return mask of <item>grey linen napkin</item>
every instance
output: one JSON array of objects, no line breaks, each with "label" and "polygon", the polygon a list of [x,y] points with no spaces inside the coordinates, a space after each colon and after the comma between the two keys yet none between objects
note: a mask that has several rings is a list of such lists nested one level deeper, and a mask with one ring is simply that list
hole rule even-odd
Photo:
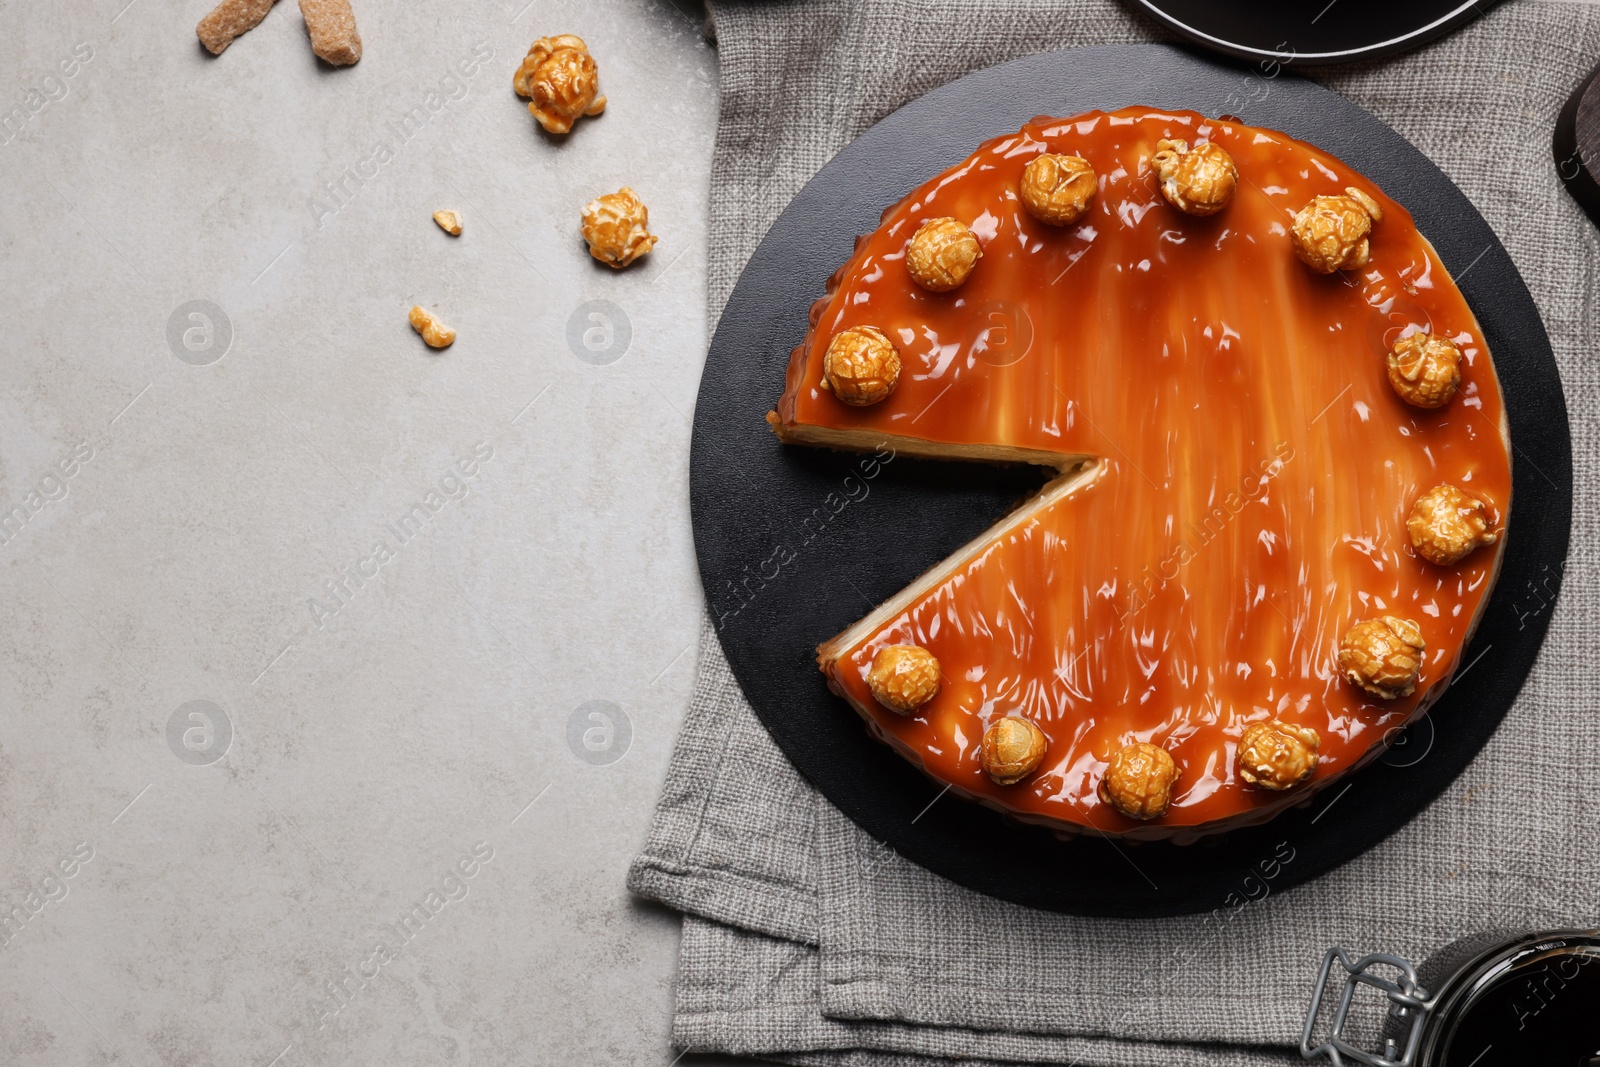
[{"label": "grey linen napkin", "polygon": [[[1490,928],[1590,924],[1597,920],[1600,732],[1590,695],[1600,691],[1600,660],[1592,653],[1600,607],[1595,480],[1600,438],[1590,413],[1600,390],[1595,302],[1600,272],[1600,240],[1558,184],[1548,140],[1554,113],[1600,53],[1600,9],[1522,1],[1504,5],[1451,38],[1397,61],[1342,69],[1318,77],[1410,138],[1458,183],[1492,225],[1528,282],[1550,334],[1572,413],[1576,491],[1572,549],[1559,606],[1527,589],[1530,609],[1556,612],[1538,666],[1497,735],[1460,779],[1409,826],[1361,858],[1309,884],[1280,893],[1241,882],[1243,905],[1204,915],[1145,921],[1092,920],[1042,913],[973,894],[907,862],[860,831],[814,791],[783,757],[746,704],[710,624],[702,627],[699,676],[648,841],[629,874],[630,889],[686,912],[673,1038],[678,1047],[829,1065],[908,1065],[933,1061],[1183,1065],[1289,1063],[1319,955],[1332,943],[1422,957],[1462,934]],[[1040,50],[1151,39],[1160,35],[1110,0],[954,0],[922,6],[902,0],[717,3],[722,106],[713,172],[709,311],[714,321],[759,238],[803,183],[853,137],[903,103],[966,72]]]}]

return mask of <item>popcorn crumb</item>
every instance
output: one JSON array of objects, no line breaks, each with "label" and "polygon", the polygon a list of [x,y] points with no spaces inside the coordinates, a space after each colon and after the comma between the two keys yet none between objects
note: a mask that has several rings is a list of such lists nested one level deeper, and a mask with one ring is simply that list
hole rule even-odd
[{"label": "popcorn crumb", "polygon": [[1136,742],[1122,747],[1113,754],[1097,791],[1100,799],[1128,817],[1140,820],[1150,820],[1164,815],[1170,805],[1172,788],[1178,777],[1178,770],[1170,754],[1158,746],[1145,742]]},{"label": "popcorn crumb", "polygon": [[616,269],[626,267],[652,249],[658,238],[648,232],[648,209],[630,187],[624,187],[617,192],[599,197],[585,205],[582,214],[582,234],[594,258]]},{"label": "popcorn crumb", "polygon": [[536,39],[514,76],[513,86],[518,95],[530,99],[529,111],[546,131],[553,134],[567,134],[579,117],[600,115],[608,100],[598,92],[598,68],[584,41],[575,35],[566,34]]},{"label": "popcorn crumb", "polygon": [[832,338],[824,355],[823,368],[823,385],[845,404],[862,407],[878,403],[890,396],[897,386],[902,364],[898,350],[882,331],[872,326],[859,326],[841,331]]},{"label": "popcorn crumb", "polygon": [[410,324],[430,347],[438,349],[448,347],[456,338],[456,331],[442,322],[436,315],[419,305],[411,307],[409,315]]},{"label": "popcorn crumb", "polygon": [[934,698],[940,687],[940,663],[927,649],[915,645],[901,644],[886,647],[875,655],[868,677],[869,688],[878,702],[902,715],[909,715]]},{"label": "popcorn crumb", "polygon": [[1390,615],[1355,623],[1342,639],[1338,653],[1339,668],[1347,680],[1366,692],[1383,700],[1391,700],[1411,695],[1419,680],[1426,643],[1418,626],[1414,621]]},{"label": "popcorn crumb", "polygon": [[984,733],[981,745],[980,760],[985,771],[996,784],[1007,786],[1015,784],[1034,772],[1042,761],[1047,751],[1048,741],[1040,728],[1030,720],[1019,717],[1006,717],[994,721]]}]

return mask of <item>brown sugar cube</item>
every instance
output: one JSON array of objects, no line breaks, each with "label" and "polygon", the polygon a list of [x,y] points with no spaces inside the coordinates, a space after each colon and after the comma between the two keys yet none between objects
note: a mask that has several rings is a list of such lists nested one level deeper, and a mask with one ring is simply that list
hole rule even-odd
[{"label": "brown sugar cube", "polygon": [[349,0],[299,0],[300,8],[311,39],[313,52],[319,58],[335,66],[353,65],[361,59],[362,45]]},{"label": "brown sugar cube", "polygon": [[235,38],[256,27],[273,7],[276,0],[223,0],[200,20],[196,27],[196,33],[203,46],[214,55],[221,54]]}]

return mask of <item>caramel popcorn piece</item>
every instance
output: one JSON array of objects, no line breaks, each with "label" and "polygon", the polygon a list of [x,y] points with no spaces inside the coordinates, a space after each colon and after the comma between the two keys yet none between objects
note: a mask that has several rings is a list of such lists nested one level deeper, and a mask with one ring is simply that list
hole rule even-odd
[{"label": "caramel popcorn piece", "polygon": [[842,402],[852,406],[867,406],[881,402],[895,390],[901,370],[901,359],[896,347],[880,330],[872,326],[860,326],[841,331],[832,338],[824,356],[822,387],[831,391]]},{"label": "caramel popcorn piece", "polygon": [[1018,717],[1006,717],[994,721],[983,734],[980,757],[983,769],[995,783],[1004,786],[1014,785],[1035,771],[1046,754],[1048,743],[1041,729],[1030,720]]},{"label": "caramel popcorn piece", "polygon": [[1318,764],[1320,737],[1315,730],[1274,720],[1251,723],[1243,732],[1237,750],[1238,774],[1245,782],[1275,791],[1287,790],[1310,777]]},{"label": "caramel popcorn piece", "polygon": [[591,201],[584,207],[582,215],[582,234],[594,258],[616,269],[625,267],[650,251],[659,238],[648,233],[648,210],[631,188],[625,186],[616,193],[604,195]]},{"label": "caramel popcorn piece", "polygon": [[220,54],[239,36],[256,27],[273,7],[276,0],[224,0],[200,20],[196,28],[197,35],[203,46],[214,55]]},{"label": "caramel popcorn piece", "polygon": [[1178,778],[1178,771],[1170,754],[1158,746],[1143,741],[1126,745],[1113,754],[1097,789],[1100,799],[1128,817],[1140,820],[1150,820],[1164,815],[1170,805],[1172,788]]},{"label": "caramel popcorn piece", "polygon": [[1092,166],[1082,157],[1059,154],[1042,154],[1030,161],[1024,169],[1019,189],[1020,196],[1026,209],[1036,219],[1047,224],[1061,226],[1072,223],[1086,211],[1097,190],[1097,179]]},{"label": "caramel popcorn piece", "polygon": [[1346,680],[1384,701],[1411,695],[1419,679],[1426,644],[1418,624],[1390,615],[1358,622],[1345,634],[1338,652],[1338,664]]},{"label": "caramel popcorn piece", "polygon": [[908,271],[919,286],[933,292],[946,292],[960,287],[969,277],[982,253],[976,237],[968,227],[954,218],[945,217],[928,220],[921,225],[911,239],[906,258]]},{"label": "caramel popcorn piece", "polygon": [[310,37],[314,54],[325,62],[337,66],[353,65],[362,57],[362,44],[349,0],[299,0],[300,9]]},{"label": "caramel popcorn piece", "polygon": [[915,645],[902,644],[885,647],[875,655],[868,677],[869,688],[878,702],[902,715],[909,715],[934,698],[940,687],[940,663],[927,649]]},{"label": "caramel popcorn piece", "polygon": [[410,324],[430,347],[438,349],[448,347],[456,338],[456,331],[442,322],[438,317],[419,305],[411,307],[409,315]]},{"label": "caramel popcorn piece", "polygon": [[604,109],[608,100],[598,92],[598,68],[584,41],[575,34],[541,38],[534,42],[514,76],[514,89],[520,96],[530,99],[529,111],[546,131],[553,134],[566,134],[579,117],[599,115]]},{"label": "caramel popcorn piece", "polygon": [[1402,338],[1389,351],[1386,362],[1389,382],[1401,399],[1413,406],[1426,409],[1440,408],[1452,399],[1460,383],[1460,350],[1451,339],[1419,331]]},{"label": "caramel popcorn piece", "polygon": [[1325,274],[1366,266],[1370,253],[1368,238],[1374,223],[1382,220],[1382,207],[1369,195],[1353,187],[1347,187],[1342,195],[1318,195],[1295,215],[1291,227],[1292,244],[1298,257],[1314,270]]},{"label": "caramel popcorn piece", "polygon": [[433,213],[432,218],[440,228],[453,236],[459,236],[463,228],[463,219],[459,212],[452,210],[441,210]]},{"label": "caramel popcorn piece", "polygon": [[1452,485],[1440,485],[1422,494],[1416,501],[1407,519],[1407,528],[1416,551],[1426,560],[1440,566],[1455,565],[1480,546],[1495,543],[1500,535],[1493,528],[1493,518],[1486,504]]},{"label": "caramel popcorn piece", "polygon": [[1196,216],[1210,216],[1222,210],[1231,202],[1237,186],[1237,169],[1229,153],[1213,142],[1202,142],[1191,148],[1185,140],[1163,140],[1157,142],[1157,151],[1151,160],[1155,164],[1163,195],[1168,202],[1185,213]]}]

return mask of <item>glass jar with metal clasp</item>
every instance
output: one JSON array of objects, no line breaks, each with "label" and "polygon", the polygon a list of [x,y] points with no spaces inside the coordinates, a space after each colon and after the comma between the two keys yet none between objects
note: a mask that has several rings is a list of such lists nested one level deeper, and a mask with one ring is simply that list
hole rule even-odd
[{"label": "glass jar with metal clasp", "polygon": [[[1531,933],[1494,932],[1467,937],[1442,949],[1419,966],[1397,956],[1381,953],[1355,958],[1339,947],[1325,955],[1304,1028],[1300,1051],[1305,1059],[1324,1059],[1340,1067],[1357,1064],[1378,1067],[1600,1067],[1600,930],[1560,930]],[[1385,1002],[1382,1022],[1362,1019],[1363,991],[1374,991]],[[1364,1021],[1371,1023],[1367,1040],[1356,1036]]]}]

